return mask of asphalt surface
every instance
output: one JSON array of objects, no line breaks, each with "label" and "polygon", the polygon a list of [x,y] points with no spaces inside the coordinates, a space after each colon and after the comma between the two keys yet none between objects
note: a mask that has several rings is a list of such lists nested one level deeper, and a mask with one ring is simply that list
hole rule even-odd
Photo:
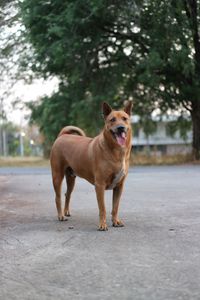
[{"label": "asphalt surface", "polygon": [[65,222],[57,221],[54,197],[49,168],[0,168],[0,211],[1,223],[0,236],[1,240],[0,277],[0,299],[4,300],[17,299],[59,299],[67,300],[86,299],[84,300],[109,299],[158,300],[200,299],[200,166],[176,166],[174,167],[137,167],[130,170],[121,202],[120,215],[125,224],[125,228],[113,228],[110,221],[111,201],[111,192],[106,192],[106,203],[109,228],[108,232],[97,232],[98,220],[98,212],[94,189],[91,185],[82,179],[78,179],[72,199],[72,216]]}]

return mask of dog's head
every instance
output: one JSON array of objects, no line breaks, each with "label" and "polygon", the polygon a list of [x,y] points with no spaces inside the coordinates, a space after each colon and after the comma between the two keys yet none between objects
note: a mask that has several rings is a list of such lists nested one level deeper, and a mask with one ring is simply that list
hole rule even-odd
[{"label": "dog's head", "polygon": [[114,142],[118,144],[120,146],[125,148],[128,136],[130,139],[131,125],[130,119],[132,107],[132,102],[128,101],[123,110],[118,111],[114,110],[110,107],[110,105],[105,102],[104,102],[102,106],[103,114],[105,122],[105,128],[107,135],[110,135]]}]

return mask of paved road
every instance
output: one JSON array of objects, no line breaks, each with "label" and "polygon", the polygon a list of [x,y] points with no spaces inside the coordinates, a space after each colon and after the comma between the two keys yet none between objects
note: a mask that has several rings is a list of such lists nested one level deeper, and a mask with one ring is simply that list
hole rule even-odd
[{"label": "paved road", "polygon": [[26,169],[14,168],[0,168],[1,244],[0,276],[0,299],[10,300],[45,299],[77,300],[75,299],[100,300],[114,299],[155,300],[200,299],[200,166],[182,166],[178,167],[145,167],[131,169],[127,181],[121,204],[121,216],[127,227],[122,228],[112,228],[109,215],[111,208],[111,192],[106,193],[107,203],[109,232],[97,232],[98,218],[98,212],[93,186],[78,178],[72,201],[72,217],[66,222],[57,222],[51,179],[49,170],[45,168]]}]

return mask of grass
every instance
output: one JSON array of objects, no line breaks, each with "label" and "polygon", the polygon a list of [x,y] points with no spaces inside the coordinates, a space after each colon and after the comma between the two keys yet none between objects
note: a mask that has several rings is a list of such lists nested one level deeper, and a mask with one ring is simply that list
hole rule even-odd
[{"label": "grass", "polygon": [[[195,161],[192,159],[192,155],[184,155],[180,154],[176,155],[167,155],[159,156],[151,155],[137,154],[131,153],[130,165],[174,165],[191,163],[196,164],[200,164],[200,162]],[[41,157],[0,157],[0,167],[46,167],[50,166],[49,161],[48,159],[45,159]]]},{"label": "grass", "polygon": [[166,155],[158,156],[154,155],[136,154],[131,153],[130,165],[177,165],[191,163],[195,164],[199,164],[200,162],[196,161],[194,161],[192,155],[190,154],[184,155],[186,154]]},{"label": "grass", "polygon": [[40,167],[49,166],[49,160],[45,159],[41,157],[0,157],[0,167],[36,167]]}]

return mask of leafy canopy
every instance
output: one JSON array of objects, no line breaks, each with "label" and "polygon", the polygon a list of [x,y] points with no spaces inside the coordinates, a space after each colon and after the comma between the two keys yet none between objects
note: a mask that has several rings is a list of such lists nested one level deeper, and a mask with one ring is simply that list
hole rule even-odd
[{"label": "leafy canopy", "polygon": [[94,132],[98,130],[100,119],[98,115],[101,100],[110,100],[114,106],[122,104],[123,100],[132,97],[135,103],[135,111],[148,116],[155,108],[159,108],[163,113],[169,109],[180,110],[199,111],[199,124],[200,122],[200,105],[199,101],[200,89],[200,43],[199,36],[200,0],[171,0],[120,1],[74,0],[51,0],[47,1],[35,0],[24,0],[21,4],[22,19],[26,29],[27,39],[33,45],[35,50],[33,55],[27,59],[27,64],[32,63],[32,69],[37,73],[46,77],[53,75],[59,77],[61,83],[59,92],[48,99],[44,98],[41,105],[35,108],[33,118],[41,118],[41,127],[44,131],[46,125],[42,120],[46,110],[49,116],[55,115],[54,128],[58,127],[57,121],[59,121],[59,128],[71,122],[80,124],[84,127],[93,126],[90,130]]}]

